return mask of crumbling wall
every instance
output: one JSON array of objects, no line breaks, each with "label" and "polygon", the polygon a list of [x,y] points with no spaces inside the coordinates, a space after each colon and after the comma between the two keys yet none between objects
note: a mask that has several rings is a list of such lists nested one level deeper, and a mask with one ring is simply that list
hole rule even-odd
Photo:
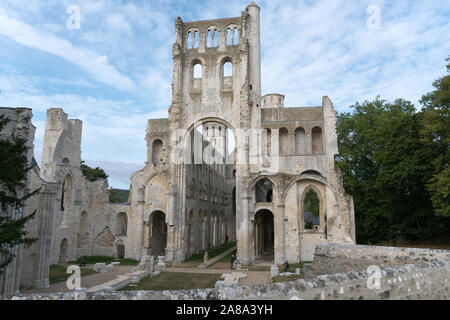
[{"label": "crumbling wall", "polygon": [[313,264],[305,270],[306,276],[313,277],[318,275],[356,271],[363,271],[372,265],[376,265],[380,267],[389,267],[408,264],[424,265],[429,262],[444,261],[450,260],[450,250],[411,248],[388,247],[376,246],[369,246],[346,244],[322,244],[320,243],[316,245]]}]

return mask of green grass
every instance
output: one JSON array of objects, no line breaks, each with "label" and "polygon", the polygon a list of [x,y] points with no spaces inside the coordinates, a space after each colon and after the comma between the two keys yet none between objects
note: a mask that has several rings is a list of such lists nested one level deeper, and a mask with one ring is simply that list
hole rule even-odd
[{"label": "green grass", "polygon": [[[236,245],[236,243],[224,243],[224,244],[217,246],[218,247],[208,249],[208,259],[210,259],[226,251]],[[204,251],[203,250],[198,253],[194,254],[185,260],[184,262],[203,262]]]},{"label": "green grass", "polygon": [[294,281],[299,279],[303,279],[304,277],[305,276],[301,273],[300,275],[284,276],[277,276],[272,278],[272,282],[274,283],[279,282],[285,282]]},{"label": "green grass", "polygon": [[[110,264],[108,263],[115,262],[120,262],[120,265],[131,266],[135,266],[139,264],[139,261],[134,259],[123,258],[121,259],[113,257],[107,256],[86,256],[86,264],[105,263]],[[79,259],[75,261],[69,262],[69,264],[80,264],[81,262],[81,258],[79,258]]]},{"label": "green grass", "polygon": [[221,274],[193,273],[164,272],[154,277],[147,277],[143,279],[135,286],[128,286],[121,289],[121,291],[142,290],[185,290],[189,289],[212,288],[214,287],[216,282],[220,280]]},{"label": "green grass", "polygon": [[[63,281],[66,281],[67,279],[71,274],[66,273],[67,269],[67,267],[59,265],[51,265],[49,271],[49,283],[52,284]],[[83,277],[92,274],[96,274],[97,272],[92,269],[86,268],[81,268],[81,277]]]}]

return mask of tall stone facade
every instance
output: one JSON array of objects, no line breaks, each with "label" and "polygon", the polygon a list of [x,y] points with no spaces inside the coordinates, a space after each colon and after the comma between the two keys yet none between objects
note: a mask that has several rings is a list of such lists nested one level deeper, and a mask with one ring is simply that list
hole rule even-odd
[{"label": "tall stone facade", "polygon": [[48,109],[47,114],[41,167],[38,166],[34,158],[34,140],[35,128],[31,122],[32,113],[30,108],[0,108],[0,114],[11,120],[0,134],[2,139],[9,139],[16,135],[27,140],[28,152],[27,157],[33,168],[28,173],[26,193],[40,188],[40,192],[27,200],[24,208],[18,212],[10,210],[8,214],[15,217],[28,215],[36,211],[35,217],[27,223],[26,228],[29,237],[39,239],[31,247],[25,248],[18,246],[12,249],[16,257],[0,277],[0,295],[16,294],[22,288],[45,288],[49,286],[49,265],[54,264],[63,264],[77,259],[82,255],[125,256],[124,248],[127,236],[129,205],[109,203],[108,182],[103,180],[91,182],[85,179],[80,169],[81,153],[81,139],[82,121],[69,119],[62,109]]},{"label": "tall stone facade", "polygon": [[131,228],[127,244],[127,256],[137,258],[147,255],[165,255],[168,260],[179,262],[194,253],[227,241],[237,241],[238,257],[245,265],[262,258],[273,259],[276,263],[305,261],[312,260],[315,244],[319,242],[355,243],[353,201],[344,191],[339,172],[334,164],[334,157],[337,153],[336,114],[329,98],[324,96],[321,106],[302,108],[284,108],[284,95],[276,94],[261,95],[260,34],[260,8],[252,1],[239,17],[183,23],[180,17],[175,20],[176,40],[173,46],[173,67],[172,102],[167,119],[149,120],[146,133],[148,155],[145,167],[132,175],[130,195],[131,202],[130,221]]},{"label": "tall stone facade", "polygon": [[40,193],[28,200],[26,207],[19,212],[7,213],[19,216],[37,211],[37,216],[26,225],[30,235],[40,240],[30,248],[15,247],[16,258],[0,278],[0,294],[14,294],[22,287],[48,287],[48,269],[50,264],[63,264],[84,255],[107,255],[140,259],[148,255],[165,256],[167,261],[178,263],[195,253],[228,241],[237,242],[237,257],[242,264],[251,264],[262,258],[277,263],[311,261],[317,243],[355,243],[355,227],[352,197],[344,193],[340,174],[333,161],[337,153],[336,114],[329,98],[323,97],[321,106],[285,108],[283,94],[261,94],[260,8],[252,1],[239,17],[191,22],[175,21],[176,39],[173,45],[173,67],[172,101],[167,119],[149,119],[146,130],[147,156],[144,168],[132,174],[128,204],[111,204],[109,200],[107,181],[89,181],[84,178],[80,169],[82,121],[68,118],[62,109],[48,109],[47,114],[41,168],[33,160],[34,127],[31,123],[31,109],[0,108],[0,112],[14,121],[0,133],[6,137],[16,132],[27,138],[30,148],[28,157],[33,166],[28,179],[28,190],[42,188]]}]

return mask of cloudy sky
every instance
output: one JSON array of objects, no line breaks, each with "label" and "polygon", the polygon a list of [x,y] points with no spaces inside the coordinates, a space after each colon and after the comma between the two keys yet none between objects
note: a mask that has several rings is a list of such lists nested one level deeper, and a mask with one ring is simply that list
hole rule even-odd
[{"label": "cloudy sky", "polygon": [[[37,128],[35,144],[36,157],[40,162],[46,109],[59,106],[72,117],[83,121],[82,157],[90,166],[102,166],[110,176],[110,186],[127,189],[131,173],[143,167],[146,158],[145,131],[147,119],[167,117],[167,110],[170,104],[172,72],[171,47],[174,40],[174,19],[178,16],[187,21],[239,16],[249,1],[228,0],[224,1],[113,0],[0,0],[0,107],[28,107],[33,109],[33,122]],[[356,101],[372,100],[378,95],[387,100],[403,97],[417,104],[421,96],[432,89],[432,82],[445,74],[445,58],[450,56],[450,2],[438,0],[288,0],[259,0],[258,4],[261,8],[262,80],[263,94],[275,92],[286,95],[285,103],[287,107],[320,106],[322,96],[329,95],[339,113],[345,111]],[[75,21],[70,18],[74,4],[80,9],[80,29],[73,28]]]}]

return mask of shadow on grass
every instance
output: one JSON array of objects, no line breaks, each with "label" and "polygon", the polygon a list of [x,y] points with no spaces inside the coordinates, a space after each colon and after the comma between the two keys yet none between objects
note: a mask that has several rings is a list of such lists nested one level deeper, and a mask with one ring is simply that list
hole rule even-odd
[{"label": "shadow on grass", "polygon": [[[231,248],[235,246],[237,244],[233,242],[234,243],[225,243],[214,248],[207,249],[208,253],[208,259],[210,259],[217,256]],[[197,262],[201,263],[203,262],[204,250],[203,250],[198,253],[194,254],[185,260],[184,262]]]},{"label": "shadow on grass", "polygon": [[[49,283],[52,284],[64,281],[66,281],[71,274],[66,273],[67,269],[67,267],[59,265],[51,265],[49,271]],[[83,277],[92,274],[96,274],[97,272],[92,269],[86,268],[81,268],[81,277]]]},{"label": "shadow on grass", "polygon": [[[112,262],[120,262],[120,265],[131,266],[137,266],[139,263],[139,261],[134,259],[122,258],[117,258],[109,256],[86,256],[86,264],[104,263],[109,264]],[[81,258],[80,258],[75,261],[69,262],[69,264],[78,264],[78,266],[81,262]]]},{"label": "shadow on grass", "polygon": [[143,278],[136,286],[130,285],[119,290],[121,291],[144,290],[186,290],[190,289],[213,288],[216,282],[220,280],[221,274],[190,273],[167,272],[163,272],[156,276]]}]

